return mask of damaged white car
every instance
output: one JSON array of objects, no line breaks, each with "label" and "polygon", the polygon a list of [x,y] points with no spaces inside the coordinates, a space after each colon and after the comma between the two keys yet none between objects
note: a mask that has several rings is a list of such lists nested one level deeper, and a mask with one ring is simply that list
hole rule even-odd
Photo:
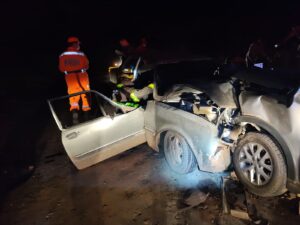
[{"label": "damaged white car", "polygon": [[[208,58],[203,58],[157,65],[153,71],[155,87],[152,101],[148,100],[145,105],[129,111],[127,106],[118,104],[100,93],[93,91],[89,91],[93,107],[93,115],[92,119],[73,125],[65,121],[68,96],[52,99],[48,101],[53,116],[62,134],[62,142],[67,153],[74,165],[79,169],[83,169],[143,143],[147,142],[152,149],[164,152],[166,160],[171,168],[175,171],[182,174],[188,173],[197,168],[203,171],[214,172],[221,172],[229,170],[232,164],[240,181],[252,192],[261,196],[274,196],[282,194],[288,189],[294,192],[300,192],[300,137],[300,96],[298,81],[293,80],[293,73],[289,78],[281,79],[277,72],[258,70],[237,70],[230,67],[221,68],[212,60]],[[63,107],[66,112],[60,112]]]}]

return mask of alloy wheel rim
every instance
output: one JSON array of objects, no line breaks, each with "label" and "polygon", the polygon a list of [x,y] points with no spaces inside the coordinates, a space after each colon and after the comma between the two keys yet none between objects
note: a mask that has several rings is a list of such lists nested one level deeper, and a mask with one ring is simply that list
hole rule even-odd
[{"label": "alloy wheel rim", "polygon": [[242,146],[242,148],[239,153],[239,166],[243,174],[248,181],[252,184],[256,186],[262,186],[268,183],[272,177],[274,169],[273,162],[271,157],[268,151],[265,147],[258,143],[254,142],[250,142]]}]

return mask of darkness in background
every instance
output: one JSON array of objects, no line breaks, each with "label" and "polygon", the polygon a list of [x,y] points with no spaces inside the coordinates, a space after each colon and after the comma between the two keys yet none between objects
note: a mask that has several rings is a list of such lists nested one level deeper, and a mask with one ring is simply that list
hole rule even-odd
[{"label": "darkness in background", "polygon": [[22,169],[35,162],[36,157],[41,149],[36,144],[40,136],[41,132],[52,119],[46,104],[46,99],[52,97],[66,94],[66,87],[63,75],[58,70],[58,56],[65,48],[66,40],[69,35],[74,35],[79,37],[82,43],[82,49],[90,59],[90,68],[89,72],[92,88],[101,91],[103,87],[102,83],[111,54],[116,47],[119,39],[125,37],[135,44],[141,36],[146,36],[149,40],[151,47],[163,52],[183,52],[213,56],[239,55],[243,56],[247,50],[249,43],[259,37],[274,42],[286,35],[291,27],[300,23],[299,17],[300,7],[298,1],[286,1],[279,3],[270,2],[262,3],[238,1],[207,1],[204,5],[203,1],[139,1],[103,0],[94,2],[84,1],[57,1],[27,0],[29,1],[6,1],[1,4],[0,22],[1,32],[0,42],[1,56],[1,104],[0,118],[2,122],[1,128],[0,151],[0,175],[12,184],[19,175],[17,168]]},{"label": "darkness in background", "polygon": [[66,38],[70,35],[77,35],[81,40],[83,49],[91,60],[91,74],[99,73],[105,59],[115,45],[120,37],[127,37],[131,40],[135,41],[140,37],[144,35],[150,39],[150,44],[160,48],[184,48],[192,51],[211,54],[222,51],[228,53],[235,51],[245,51],[251,41],[259,36],[275,40],[285,35],[293,24],[298,24],[299,18],[299,3],[295,1],[280,3],[241,3],[233,1],[229,3],[218,3],[222,1],[210,1],[204,5],[201,1],[182,1],[178,2],[174,1],[137,1],[105,0],[92,2],[86,1],[44,1],[32,0],[30,1],[10,1],[5,3],[0,16],[1,30],[1,45],[5,53],[3,64],[10,67],[30,67],[33,73],[48,71],[59,76],[57,72],[57,56],[64,50]]}]

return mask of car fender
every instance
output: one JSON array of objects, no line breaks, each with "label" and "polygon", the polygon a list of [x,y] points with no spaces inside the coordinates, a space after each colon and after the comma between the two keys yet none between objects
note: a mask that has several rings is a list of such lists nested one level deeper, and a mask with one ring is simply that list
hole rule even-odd
[{"label": "car fender", "polygon": [[156,137],[156,149],[160,150],[159,149],[159,145],[161,141],[161,138],[163,133],[168,131],[172,131],[179,134],[184,137],[191,149],[195,157],[200,170],[201,170],[203,160],[202,157],[201,151],[197,151],[197,149],[192,140],[187,133],[182,129],[178,128],[178,127],[171,124],[167,124],[158,131],[157,130]]}]

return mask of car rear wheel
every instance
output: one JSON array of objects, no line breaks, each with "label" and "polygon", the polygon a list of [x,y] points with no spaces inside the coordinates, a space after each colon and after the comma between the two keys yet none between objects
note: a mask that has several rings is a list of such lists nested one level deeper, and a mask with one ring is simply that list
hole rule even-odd
[{"label": "car rear wheel", "polygon": [[245,185],[248,190],[257,195],[267,197],[280,195],[286,191],[287,171],[285,160],[278,144],[272,140],[272,138],[265,134],[250,132],[243,137],[239,142],[233,154],[233,161],[236,173],[241,182]]},{"label": "car rear wheel", "polygon": [[196,160],[190,147],[184,137],[177,133],[172,131],[169,131],[165,134],[163,144],[165,157],[168,164],[171,168],[173,170],[178,173],[183,174],[189,173],[193,171],[195,168]]}]

